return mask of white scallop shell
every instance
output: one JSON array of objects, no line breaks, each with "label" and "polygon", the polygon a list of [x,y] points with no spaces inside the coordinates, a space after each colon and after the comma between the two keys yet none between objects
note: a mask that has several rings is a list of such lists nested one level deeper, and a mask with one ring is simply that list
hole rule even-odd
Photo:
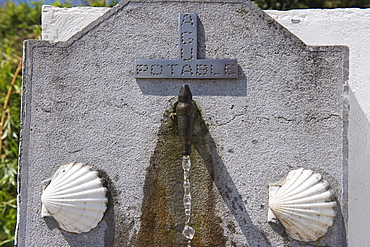
[{"label": "white scallop shell", "polygon": [[52,216],[59,224],[60,228],[68,232],[77,233],[87,232],[96,227],[103,217],[107,207],[106,189],[103,187],[101,179],[98,177],[97,172],[91,170],[91,168],[81,163],[68,163],[60,167],[53,176],[49,184],[44,190],[41,197],[42,205],[42,217]]},{"label": "white scallop shell", "polygon": [[328,188],[329,184],[323,180],[321,175],[310,170],[305,170],[302,168],[296,170],[292,170],[288,175],[281,188],[279,188],[275,194],[270,195],[269,204],[269,208],[273,214],[269,216],[269,221],[273,222],[273,215],[281,222],[289,236],[300,241],[316,241],[327,233],[328,229],[332,226],[336,213],[336,203],[333,199],[333,192]]}]

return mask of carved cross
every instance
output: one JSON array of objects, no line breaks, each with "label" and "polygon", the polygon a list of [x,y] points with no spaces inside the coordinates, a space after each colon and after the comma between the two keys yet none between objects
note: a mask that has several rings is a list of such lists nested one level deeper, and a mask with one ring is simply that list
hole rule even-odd
[{"label": "carved cross", "polygon": [[135,78],[164,78],[171,79],[169,78],[188,79],[207,79],[238,78],[238,68],[236,59],[221,59],[215,60],[197,59],[197,15],[194,13],[180,13],[179,18],[179,59],[175,60],[135,60]]}]

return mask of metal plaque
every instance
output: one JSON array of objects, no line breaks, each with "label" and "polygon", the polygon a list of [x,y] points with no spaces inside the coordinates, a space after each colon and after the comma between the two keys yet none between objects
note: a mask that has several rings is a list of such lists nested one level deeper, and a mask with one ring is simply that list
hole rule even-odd
[{"label": "metal plaque", "polygon": [[215,60],[201,59],[197,59],[197,15],[194,13],[180,13],[179,24],[179,60],[135,60],[135,78],[163,78],[206,79],[238,78],[238,74],[237,59],[219,59]]}]

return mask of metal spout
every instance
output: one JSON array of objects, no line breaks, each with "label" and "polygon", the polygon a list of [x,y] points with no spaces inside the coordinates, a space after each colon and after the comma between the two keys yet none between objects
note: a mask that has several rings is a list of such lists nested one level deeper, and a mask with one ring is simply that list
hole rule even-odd
[{"label": "metal spout", "polygon": [[181,147],[181,151],[183,155],[190,155],[191,150],[191,146],[193,131],[193,125],[194,107],[192,103],[192,95],[188,85],[182,85],[178,95],[178,103],[176,109],[176,114],[178,121],[178,130],[180,141]]}]

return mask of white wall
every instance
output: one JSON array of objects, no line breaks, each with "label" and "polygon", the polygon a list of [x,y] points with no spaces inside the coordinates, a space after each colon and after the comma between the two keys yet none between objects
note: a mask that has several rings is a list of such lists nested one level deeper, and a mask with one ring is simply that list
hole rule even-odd
[{"label": "white wall", "polygon": [[80,31],[90,23],[92,22],[109,10],[111,8],[99,7],[84,7],[62,8],[56,7],[49,5],[44,5],[42,8],[42,39],[51,41],[55,42],[60,41],[66,41],[72,36],[76,33]]},{"label": "white wall", "polygon": [[370,65],[370,9],[336,9],[330,10],[311,9],[307,10],[275,11],[265,11],[308,45],[345,45],[349,47],[350,51],[349,68],[350,104],[349,127],[348,131],[349,151],[349,201],[348,236],[349,246],[358,247],[370,246],[370,148]]}]

